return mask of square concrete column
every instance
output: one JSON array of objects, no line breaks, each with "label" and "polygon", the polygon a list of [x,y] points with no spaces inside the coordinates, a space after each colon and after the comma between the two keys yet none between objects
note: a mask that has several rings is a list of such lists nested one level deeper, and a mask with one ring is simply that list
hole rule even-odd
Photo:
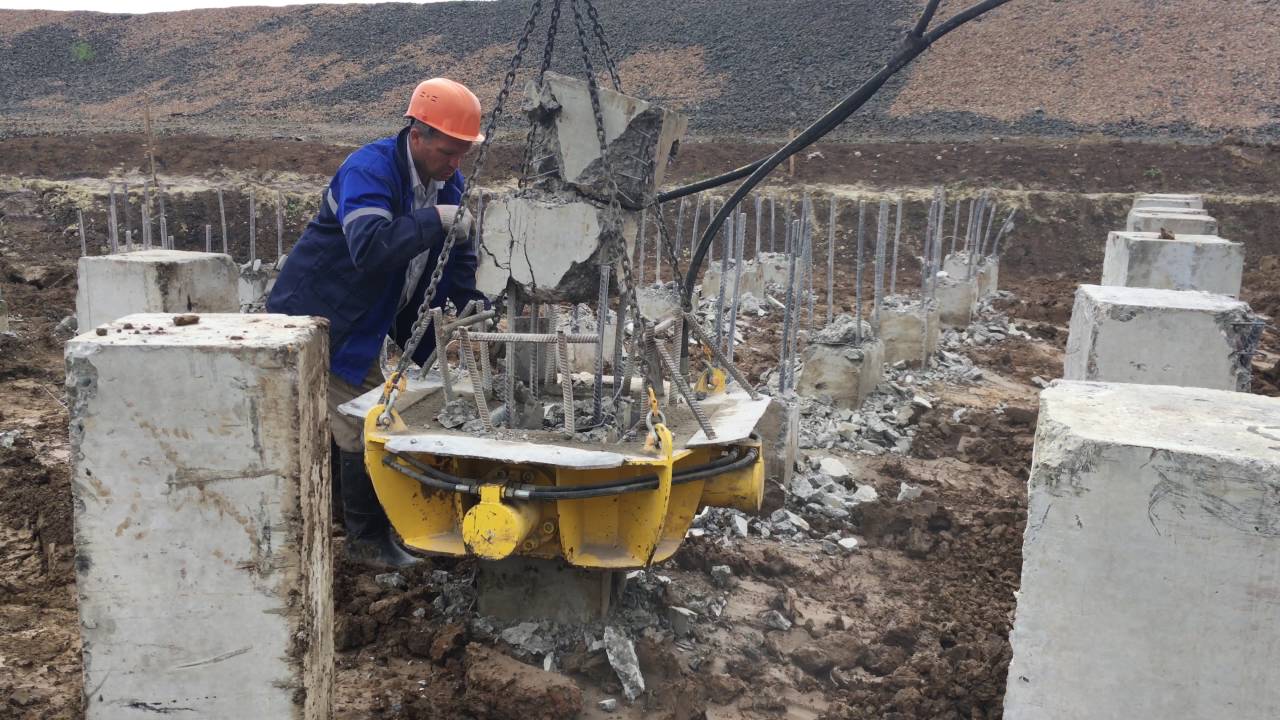
[{"label": "square concrete column", "polygon": [[80,257],[78,266],[76,308],[78,327],[84,331],[133,313],[150,312],[179,313],[235,313],[240,307],[238,290],[239,270],[229,255],[210,253],[154,249],[110,255]]},{"label": "square concrete column", "polygon": [[978,302],[978,280],[940,276],[937,280],[935,299],[938,305],[940,323],[943,328],[967,328],[971,321]]},{"label": "square concrete column", "polygon": [[1229,297],[1198,292],[1107,286],[1083,285],[1078,288],[1072,314],[1064,363],[1064,379],[1209,388],[1223,390],[1248,390],[1250,380],[1250,361],[1261,335],[1261,323],[1246,303]]},{"label": "square concrete column", "polygon": [[957,252],[946,256],[942,268],[950,277],[959,280],[964,280],[972,275],[972,279],[977,281],[977,298],[981,299],[995,293],[998,287],[999,260],[994,257],[978,257],[975,261],[971,272],[969,266],[969,256],[967,252]]},{"label": "square concrete column", "polygon": [[[749,293],[759,298],[764,298],[766,289],[763,270],[756,261],[745,260],[743,264],[743,271],[737,282],[738,294]],[[701,282],[701,292],[703,297],[712,298],[718,298],[720,283],[720,263],[716,261],[705,268]],[[732,261],[729,265],[728,282],[726,289],[726,298],[731,298],[735,285],[735,273]]]},{"label": "square concrete column", "polygon": [[891,297],[881,309],[880,324],[877,333],[884,345],[884,362],[890,366],[903,361],[914,367],[919,367],[924,356],[930,356],[936,351],[941,327],[937,302],[923,304],[919,301],[896,297]]},{"label": "square concrete column", "polygon": [[1163,231],[1176,235],[1218,235],[1218,224],[1215,218],[1202,211],[1193,211],[1177,212],[1158,210],[1135,209],[1129,213],[1126,229],[1131,232],[1146,232],[1159,233]]},{"label": "square concrete column", "polygon": [[1134,200],[1133,208],[1174,208],[1203,209],[1203,199],[1200,195],[1190,194],[1144,194],[1139,196]]},{"label": "square concrete column", "polygon": [[835,406],[853,409],[859,407],[884,378],[884,344],[880,339],[865,338],[861,345],[831,345],[814,342],[802,353],[803,367],[796,379],[796,392],[803,396],[820,397],[827,396]]},{"label": "square concrete column", "polygon": [[1272,720],[1280,716],[1280,621],[1280,504],[1280,399],[1202,389],[1058,382],[1042,392],[1031,474],[1021,576],[1004,707],[1006,720],[1124,720],[1140,718],[1167,720]]},{"label": "square concrete column", "polygon": [[173,315],[139,314],[99,327],[68,342],[66,354],[70,412],[76,563],[87,719],[165,716],[192,718],[324,719],[330,716],[333,694],[333,618],[330,543],[330,488],[326,396],[328,364],[327,331],[320,320],[276,315],[200,315],[197,323],[177,326]]},{"label": "square concrete column", "polygon": [[1110,232],[1107,238],[1101,285],[1140,287],[1177,290],[1197,290],[1236,298],[1240,291],[1244,257],[1243,245],[1214,235],[1179,235],[1172,239],[1161,238],[1158,233]]}]

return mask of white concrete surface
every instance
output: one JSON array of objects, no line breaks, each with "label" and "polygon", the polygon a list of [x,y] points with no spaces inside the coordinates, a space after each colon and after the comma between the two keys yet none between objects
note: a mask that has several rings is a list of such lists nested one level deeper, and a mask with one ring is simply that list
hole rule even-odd
[{"label": "white concrete surface", "polygon": [[[509,278],[520,284],[545,290],[558,288],[567,283],[580,286],[584,296],[594,298],[598,284],[598,254],[607,237],[603,233],[603,218],[607,208],[596,203],[572,196],[522,196],[507,195],[492,197],[485,210],[485,229],[477,273],[477,288],[492,297],[506,290]],[[632,253],[637,230],[637,213],[623,212],[622,231],[628,253]]]},{"label": "white concrete surface", "polygon": [[80,257],[78,265],[76,307],[78,327],[86,331],[129,314],[144,312],[180,313],[233,313],[239,311],[238,283],[239,269],[228,254],[153,249],[110,255]]},{"label": "white concrete surface", "polygon": [[941,328],[937,303],[930,303],[926,306],[917,301],[883,305],[877,333],[884,345],[884,362],[890,366],[903,361],[914,367],[920,366],[924,354],[932,355],[936,351]]},{"label": "white concrete surface", "polygon": [[[988,257],[978,257],[972,270],[972,278],[977,281],[978,300],[997,292],[998,286],[999,262],[998,258]],[[943,261],[942,270],[948,273],[950,277],[962,280],[969,277],[970,271],[968,267],[969,261],[969,253],[961,251],[946,256]]]},{"label": "white concrete surface", "polygon": [[[741,276],[738,280],[739,295],[749,293],[758,298],[764,297],[766,287],[762,269],[756,262],[745,259]],[[721,270],[719,259],[713,263],[709,263],[703,273],[700,285],[702,297],[713,298],[718,297]],[[726,289],[726,302],[731,301],[735,280],[734,264],[730,261],[729,268],[729,284]]]},{"label": "white concrete surface", "polygon": [[1021,576],[1004,708],[1005,720],[1210,720],[1272,720],[1280,716],[1280,621],[1280,412],[1279,399],[1201,389],[1056,382],[1042,393],[1031,474]]},{"label": "white concrete surface", "polygon": [[878,339],[867,339],[860,346],[850,345],[827,345],[813,342],[802,354],[803,366],[796,379],[796,392],[801,395],[814,397],[829,396],[834,405],[845,408],[858,408],[884,378],[884,343]]},{"label": "white concrete surface", "polygon": [[1174,240],[1161,239],[1158,233],[1117,232],[1108,233],[1101,284],[1177,290],[1196,290],[1233,297],[1239,296],[1244,260],[1244,245],[1213,235],[1177,235]]},{"label": "white concrete surface", "polygon": [[1127,221],[1126,230],[1132,232],[1147,232],[1158,233],[1163,230],[1175,235],[1218,235],[1218,224],[1216,219],[1202,212],[1173,212],[1138,209],[1130,212]]},{"label": "white concrete surface", "polygon": [[968,280],[944,276],[939,276],[937,284],[935,298],[938,305],[940,323],[943,328],[963,328],[968,327],[978,302],[978,279]]},{"label": "white concrete surface", "polygon": [[259,259],[240,266],[238,272],[238,292],[239,310],[243,313],[265,312],[267,298],[273,288],[283,263],[264,263]]},{"label": "white concrete surface", "polygon": [[172,315],[139,313],[91,330],[69,342],[66,348],[77,581],[88,720],[166,716],[193,718],[329,718],[333,699],[333,637],[329,453],[325,399],[328,367],[327,328],[314,319],[277,315],[203,314],[195,325],[175,326]]},{"label": "white concrete surface", "polygon": [[1155,208],[1166,207],[1196,209],[1204,209],[1202,196],[1194,194],[1178,194],[1158,193],[1156,194],[1143,194],[1136,197],[1133,206],[1135,208]]},{"label": "white concrete surface", "polygon": [[1250,375],[1248,358],[1240,355],[1254,329],[1249,323],[1255,319],[1246,303],[1229,297],[1198,292],[1111,286],[1082,285],[1077,289],[1064,361],[1064,379],[1208,388],[1223,390],[1248,390]]},{"label": "white concrete surface", "polygon": [[654,323],[679,315],[681,310],[681,304],[678,291],[664,287],[647,286],[637,289],[637,303],[641,313],[645,318]]},{"label": "white concrete surface", "polygon": [[758,259],[754,260],[759,270],[761,280],[765,286],[775,285],[785,289],[789,275],[789,259],[785,253],[776,253],[762,252]]}]

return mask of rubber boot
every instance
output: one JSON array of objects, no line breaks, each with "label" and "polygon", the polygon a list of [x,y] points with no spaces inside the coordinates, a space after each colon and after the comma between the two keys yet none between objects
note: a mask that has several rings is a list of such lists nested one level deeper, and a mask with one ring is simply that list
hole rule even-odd
[{"label": "rubber boot", "polygon": [[342,451],[339,458],[343,515],[347,536],[347,552],[350,559],[361,564],[385,568],[402,568],[418,563],[420,559],[408,553],[400,544],[393,532],[386,514],[377,498],[364,464],[363,454]]}]

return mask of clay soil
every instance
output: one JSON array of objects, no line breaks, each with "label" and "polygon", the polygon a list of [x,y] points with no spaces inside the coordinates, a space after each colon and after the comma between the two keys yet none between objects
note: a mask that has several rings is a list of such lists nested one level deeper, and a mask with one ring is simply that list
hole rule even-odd
[{"label": "clay soil", "polygon": [[[470,560],[432,559],[406,574],[407,588],[393,589],[376,584],[371,574],[341,562],[335,567],[338,663],[337,718],[562,718],[582,707],[584,718],[998,718],[1010,654],[1008,638],[1019,580],[1025,497],[1037,403],[1032,377],[1058,376],[1074,286],[1093,277],[1047,250],[1032,255],[1001,281],[1014,295],[999,307],[1038,339],[1010,341],[969,353],[986,375],[976,385],[932,384],[936,408],[920,419],[920,434],[908,457],[846,457],[860,484],[875,485],[882,500],[860,506],[842,530],[864,540],[853,554],[826,554],[818,543],[749,537],[726,542],[714,533],[687,541],[674,558],[635,582],[637,595],[622,605],[650,610],[693,605],[725,592],[727,603],[718,620],[701,615],[690,636],[676,641],[663,620],[637,633],[637,651],[649,691],[609,716],[596,708],[597,700],[622,697],[618,678],[582,635],[564,634],[550,673],[476,623],[474,613],[441,611],[475,572]],[[0,335],[0,718],[80,718],[82,692],[72,556],[71,497],[63,376],[61,319],[74,313],[74,270],[78,247],[64,232],[66,217],[43,196],[31,214],[0,219],[0,276],[15,335]],[[107,176],[117,167],[137,165],[139,147],[127,140],[75,161],[8,139],[0,143],[0,164],[31,177]],[[222,164],[262,169],[274,161],[322,174],[327,163],[289,143],[218,141],[207,154],[171,160],[170,173],[222,173]],[[1263,258],[1246,277],[1247,298],[1261,312],[1280,314],[1280,267]],[[755,319],[743,364],[755,376],[771,367],[778,338],[777,317]],[[697,176],[750,155],[739,146],[707,145],[683,159],[677,177]],[[1278,394],[1280,339],[1272,328],[1255,363],[1258,393]],[[879,181],[854,169],[852,150],[840,149],[840,172],[802,177],[804,182]],[[925,186],[936,180],[916,145],[898,154],[919,159],[918,173],[899,169],[898,183]],[[1067,216],[1081,234],[1097,237],[1112,219]],[[713,586],[710,567],[731,566],[735,583],[726,590]],[[795,622],[789,631],[770,629],[762,617],[773,608]],[[922,498],[895,502],[902,481],[923,487]],[[1110,166],[1101,150],[1082,177],[1102,177]],[[986,147],[964,147],[954,154],[985,158]],[[1074,195],[1053,211],[1067,213],[1084,201]],[[849,298],[853,284],[842,278],[837,298]],[[1005,148],[983,170],[996,174]],[[1027,173],[1025,164],[1009,161],[1010,174]],[[837,263],[853,262],[845,244]]]}]

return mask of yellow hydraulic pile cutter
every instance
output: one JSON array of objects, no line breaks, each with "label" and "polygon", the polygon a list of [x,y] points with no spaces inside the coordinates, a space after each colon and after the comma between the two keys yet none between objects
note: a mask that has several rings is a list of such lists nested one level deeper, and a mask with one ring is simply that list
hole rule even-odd
[{"label": "yellow hydraulic pile cutter", "polygon": [[397,532],[408,546],[429,553],[458,556],[470,554],[493,561],[515,555],[545,559],[562,557],[571,565],[587,568],[614,569],[640,568],[669,558],[677,550],[697,513],[705,506],[730,507],[753,513],[759,510],[763,496],[765,468],[762,444],[751,432],[769,402],[767,398],[752,400],[742,392],[713,398],[708,407],[722,441],[708,441],[701,431],[678,445],[665,423],[652,426],[657,446],[646,451],[641,442],[603,445],[558,441],[552,432],[532,433],[534,440],[511,440],[447,431],[419,432],[410,429],[398,413],[391,411],[389,424],[378,425],[385,406],[375,405],[365,418],[365,462],[379,498]]}]

